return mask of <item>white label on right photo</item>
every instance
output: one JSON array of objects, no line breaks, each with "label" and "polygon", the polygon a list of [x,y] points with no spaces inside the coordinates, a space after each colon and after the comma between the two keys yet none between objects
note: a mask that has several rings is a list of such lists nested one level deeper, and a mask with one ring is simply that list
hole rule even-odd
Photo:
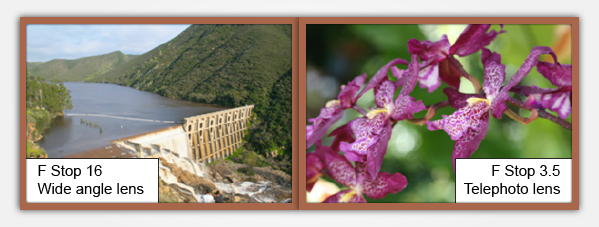
[{"label": "white label on right photo", "polygon": [[572,199],[572,159],[456,159],[456,168],[455,172],[456,176],[456,203],[570,203]]}]

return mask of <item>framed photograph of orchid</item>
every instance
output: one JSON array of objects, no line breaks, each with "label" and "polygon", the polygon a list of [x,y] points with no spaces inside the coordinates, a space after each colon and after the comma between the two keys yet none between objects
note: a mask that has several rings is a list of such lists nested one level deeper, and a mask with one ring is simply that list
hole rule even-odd
[{"label": "framed photograph of orchid", "polygon": [[[306,93],[305,124],[306,155],[300,164],[306,175],[305,205],[310,209],[316,208],[312,203],[411,203],[384,209],[471,209],[478,208],[455,203],[455,158],[573,158],[573,166],[578,167],[577,96],[578,78],[576,66],[578,41],[577,18],[545,20],[530,18],[425,18],[346,18],[324,19],[300,19],[300,50],[304,42],[305,52],[300,51],[300,76],[305,76]],[[576,185],[572,202],[577,206],[578,185]],[[361,209],[356,206],[348,206],[341,209]],[[382,209],[368,205],[366,209]]]}]

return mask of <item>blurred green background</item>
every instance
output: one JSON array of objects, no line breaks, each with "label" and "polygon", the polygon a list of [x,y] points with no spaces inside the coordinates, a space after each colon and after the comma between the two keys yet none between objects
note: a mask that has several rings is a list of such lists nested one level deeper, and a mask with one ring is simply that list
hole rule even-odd
[{"label": "blurred green background", "polygon": [[[307,25],[307,104],[307,118],[316,118],[327,101],[335,99],[340,89],[340,85],[346,84],[365,71],[370,79],[378,69],[393,59],[398,58],[411,59],[407,49],[407,43],[409,39],[437,41],[443,34],[447,35],[452,45],[467,25]],[[409,184],[403,191],[378,200],[368,199],[368,202],[418,202],[422,203],[435,202],[454,202],[454,181],[455,177],[450,160],[454,143],[445,131],[428,131],[425,126],[412,125],[406,122],[399,122],[393,129],[393,133],[381,172],[398,172],[406,176]],[[484,140],[471,158],[571,158],[572,150],[572,132],[541,117],[528,125],[523,125],[504,115],[500,120],[491,117],[489,130]],[[487,47],[492,51],[498,52],[502,57],[502,63],[506,65],[506,78],[504,85],[518,69],[534,46],[550,46],[557,53],[560,63],[571,64],[570,25],[505,25],[504,29],[508,32],[501,34]],[[470,74],[483,83],[483,69],[479,52],[463,58],[456,57]],[[417,85],[411,95],[429,105],[448,99],[441,90],[448,85],[444,84],[431,94]],[[554,88],[549,81],[544,78],[534,69],[520,84]],[[365,109],[375,107],[372,89],[358,101],[358,105]],[[344,112],[344,116],[331,130],[336,128],[359,116],[357,112],[351,109]],[[469,81],[462,79],[460,91],[464,93],[472,93],[473,89]],[[442,115],[450,115],[455,109],[447,107],[438,111],[434,119],[440,119]],[[530,112],[509,107],[526,118]],[[330,145],[333,137],[324,137],[323,144]],[[427,111],[421,111],[414,118],[422,118]],[[548,55],[540,57],[542,60],[552,62]],[[499,25],[493,25],[491,29],[500,30]],[[307,152],[312,152],[315,147],[310,147]],[[567,121],[572,122],[570,116]]]}]

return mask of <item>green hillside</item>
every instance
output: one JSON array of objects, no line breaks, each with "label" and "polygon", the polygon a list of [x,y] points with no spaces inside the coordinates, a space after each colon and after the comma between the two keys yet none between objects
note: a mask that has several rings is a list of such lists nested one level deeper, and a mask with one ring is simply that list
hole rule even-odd
[{"label": "green hillside", "polygon": [[28,75],[32,74],[47,79],[55,78],[64,81],[91,81],[103,74],[108,72],[128,61],[138,56],[136,55],[126,55],[119,51],[116,51],[108,54],[81,58],[73,60],[56,59],[46,62],[27,62],[27,67]]},{"label": "green hillside", "polygon": [[258,117],[251,131],[260,132],[262,139],[250,139],[247,147],[259,151],[282,150],[289,154],[291,153],[291,74],[292,58],[291,25],[192,25],[174,39],[136,58],[121,65],[100,77],[94,79],[95,82],[105,82],[129,86],[141,90],[153,92],[168,97],[188,100],[201,103],[208,103],[234,107],[250,104],[255,104],[254,112]]}]

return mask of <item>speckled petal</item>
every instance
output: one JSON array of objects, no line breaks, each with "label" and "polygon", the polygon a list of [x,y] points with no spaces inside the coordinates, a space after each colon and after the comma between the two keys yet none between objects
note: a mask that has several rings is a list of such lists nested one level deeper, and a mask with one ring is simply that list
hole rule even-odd
[{"label": "speckled petal", "polygon": [[367,160],[367,155],[365,154],[360,154],[346,147],[350,146],[352,145],[345,142],[341,142],[340,146],[340,150],[344,152],[345,157],[350,161],[355,162],[366,162]]},{"label": "speckled petal", "polygon": [[323,171],[324,165],[318,156],[314,153],[307,153],[306,156],[306,175],[307,191],[310,192],[318,179],[322,175],[321,173],[322,169]]},{"label": "speckled petal", "polygon": [[427,122],[427,128],[430,130],[435,130],[442,129],[446,131],[450,136],[452,140],[460,140],[468,130],[478,130],[482,123],[481,118],[483,115],[488,114],[487,109],[488,105],[487,102],[479,100],[471,100],[468,105],[459,109],[451,115],[444,115],[442,119],[434,121]]},{"label": "speckled petal", "polygon": [[404,189],[408,185],[407,179],[403,174],[397,173],[391,174],[386,172],[382,172],[378,173],[374,178],[369,174],[365,170],[366,166],[362,163],[356,163],[356,168],[357,176],[359,187],[363,193],[367,196],[372,199],[382,199],[387,195],[396,193]]},{"label": "speckled petal", "polygon": [[489,49],[483,48],[482,55],[483,62],[484,66],[484,78],[483,89],[488,99],[492,102],[497,95],[505,79],[505,65],[501,64],[501,56],[495,52],[491,53]]},{"label": "speckled petal", "polygon": [[352,195],[350,199],[347,201],[340,201],[349,193],[354,192],[353,190],[349,189],[348,190],[344,190],[337,193],[326,198],[323,202],[324,203],[338,203],[342,202],[355,203],[365,203],[367,202],[362,195],[358,194]]},{"label": "speckled petal", "polygon": [[488,130],[489,122],[489,113],[485,112],[480,119],[480,126],[477,128],[470,128],[462,137],[462,138],[455,143],[452,156],[452,164],[455,172],[455,158],[469,158],[478,148],[481,142],[485,137]]},{"label": "speckled petal", "polygon": [[400,95],[396,100],[390,117],[396,121],[399,121],[413,118],[413,114],[421,111],[426,109],[426,107],[421,100],[416,101],[413,97]]},{"label": "speckled petal", "polygon": [[384,108],[388,105],[393,103],[393,97],[395,93],[396,89],[395,84],[387,79],[388,78],[384,78],[380,83],[379,85],[374,88],[375,100],[376,105],[380,108]]},{"label": "speckled petal", "polygon": [[321,109],[320,115],[316,118],[309,119],[309,122],[313,122],[313,125],[308,125],[307,128],[306,140],[307,142],[306,147],[307,149],[313,145],[316,141],[321,139],[326,133],[332,125],[342,118],[343,114],[343,109],[341,109],[338,103],[337,104],[327,107]]},{"label": "speckled petal", "polygon": [[341,142],[339,148],[342,151],[346,153],[351,152],[353,152],[359,155],[366,155],[368,152],[369,147],[373,145],[377,142],[378,138],[376,135],[374,135],[366,130],[365,129],[362,133],[368,134],[367,135],[359,137],[353,143],[349,143]]},{"label": "speckled petal", "polygon": [[374,179],[380,170],[383,162],[384,161],[384,157],[387,151],[388,144],[392,133],[392,128],[391,123],[387,122],[380,133],[378,137],[377,143],[370,147],[367,154],[367,165],[368,171]]},{"label": "speckled petal", "polygon": [[487,32],[491,25],[489,24],[471,24],[462,32],[456,41],[451,47],[448,54],[455,54],[462,57],[472,54],[479,51],[482,48],[490,44],[490,42],[494,40],[498,34],[506,32],[502,30],[498,32],[493,30],[488,33]]},{"label": "speckled petal", "polygon": [[364,117],[360,117],[353,120],[348,123],[349,126],[351,131],[354,136],[357,136],[362,129],[367,126],[368,122],[368,118]]},{"label": "speckled petal", "polygon": [[550,81],[554,85],[560,87],[572,86],[572,66],[564,64],[556,64],[545,62],[540,61],[537,65],[537,71]]},{"label": "speckled petal", "polygon": [[400,91],[400,96],[407,96],[412,92],[416,85],[418,78],[418,74],[420,67],[418,61],[418,56],[414,54],[412,54],[411,61],[408,67],[408,72],[406,80]]},{"label": "speckled petal", "polygon": [[432,61],[432,64],[437,64],[441,60],[442,60],[448,56],[450,45],[446,35],[443,35],[438,41],[434,42],[427,40],[420,42],[416,39],[410,39],[408,42],[408,52],[418,55],[422,61]]},{"label": "speckled petal", "polygon": [[356,101],[357,100],[356,95],[365,81],[367,77],[366,73],[356,77],[353,81],[349,82],[346,86],[342,86],[340,92],[338,96],[338,100],[339,100],[343,109],[353,108],[354,105]]},{"label": "speckled petal", "polygon": [[332,151],[329,147],[321,145],[319,141],[316,145],[316,153],[322,161],[327,171],[333,179],[339,183],[349,187],[355,185],[356,181],[356,176],[355,169],[349,161],[343,156],[337,153]]},{"label": "speckled petal", "polygon": [[388,79],[388,75],[389,69],[392,66],[399,64],[403,64],[407,65],[409,63],[405,60],[400,58],[398,58],[391,61],[387,64],[378,70],[378,72],[372,77],[368,83],[361,91],[358,95],[357,94],[356,100],[369,90],[377,86],[382,80],[386,78]]}]

